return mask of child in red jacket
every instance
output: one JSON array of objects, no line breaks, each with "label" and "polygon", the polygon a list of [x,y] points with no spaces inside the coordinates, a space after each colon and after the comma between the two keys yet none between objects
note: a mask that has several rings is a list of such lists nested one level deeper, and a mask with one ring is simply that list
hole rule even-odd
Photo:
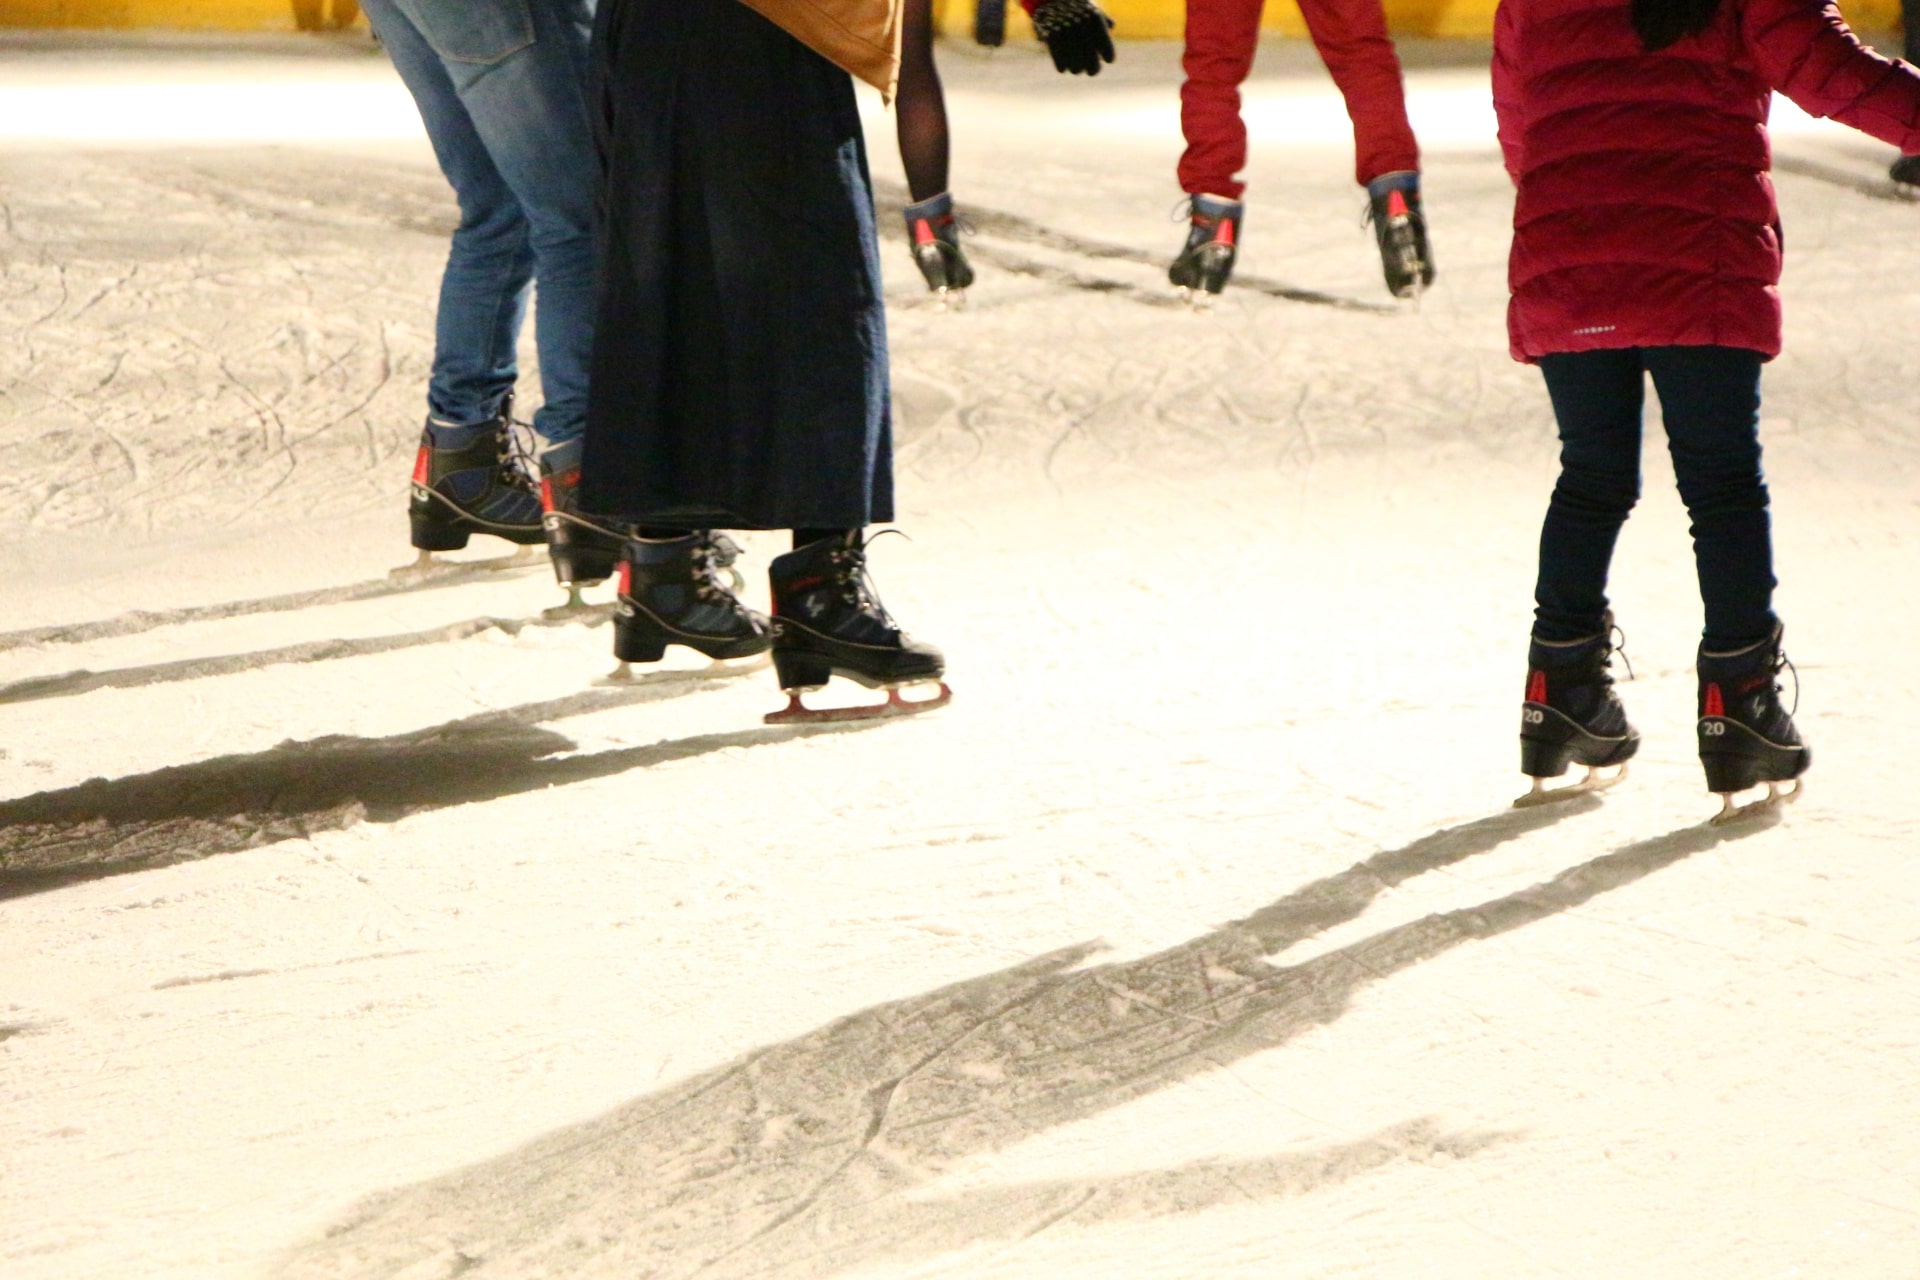
[{"label": "child in red jacket", "polygon": [[1514,357],[1541,366],[1559,427],[1562,469],[1544,520],[1521,738],[1523,771],[1534,778],[1533,800],[1574,761],[1589,770],[1578,791],[1616,782],[1639,745],[1608,674],[1613,628],[1605,587],[1617,534],[1638,496],[1642,403],[1649,373],[1660,399],[1678,486],[1689,513],[1706,625],[1698,656],[1698,748],[1710,790],[1723,796],[1722,818],[1736,812],[1734,794],[1764,784],[1767,804],[1794,794],[1811,757],[1779,695],[1781,625],[1772,610],[1773,579],[1768,502],[1757,433],[1761,364],[1780,351],[1780,227],[1770,179],[1766,121],[1771,91],[1780,90],[1813,115],[1833,117],[1911,152],[1920,149],[1920,73],[1863,49],[1829,0],[1502,0],[1495,26],[1494,95],[1506,165],[1518,189],[1510,264],[1509,330]]},{"label": "child in red jacket", "polygon": [[[1432,281],[1434,273],[1420,196],[1418,147],[1408,121],[1401,70],[1386,24],[1381,0],[1299,0],[1314,45],[1341,93],[1354,126],[1356,179],[1369,193],[1369,209],[1389,289],[1396,297],[1412,296]],[[1177,175],[1190,200],[1189,239],[1169,271],[1170,280],[1184,290],[1217,295],[1231,273],[1244,214],[1240,173],[1247,161],[1247,134],[1238,91],[1252,67],[1265,0],[1187,0],[1181,123],[1187,145]]]}]

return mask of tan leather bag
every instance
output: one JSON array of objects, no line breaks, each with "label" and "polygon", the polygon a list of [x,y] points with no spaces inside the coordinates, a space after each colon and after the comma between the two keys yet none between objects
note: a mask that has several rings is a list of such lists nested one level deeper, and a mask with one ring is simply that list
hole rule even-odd
[{"label": "tan leather bag", "polygon": [[901,50],[903,0],[741,0],[750,7],[853,76],[879,89],[885,101],[891,102],[897,85]]}]

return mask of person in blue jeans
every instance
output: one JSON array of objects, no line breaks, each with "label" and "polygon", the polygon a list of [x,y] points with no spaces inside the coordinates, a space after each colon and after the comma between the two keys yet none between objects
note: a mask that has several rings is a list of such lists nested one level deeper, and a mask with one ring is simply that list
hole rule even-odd
[{"label": "person in blue jeans", "polygon": [[[549,541],[563,584],[608,577],[620,545],[617,531],[583,516],[574,501],[586,411],[594,309],[594,228],[598,165],[587,104],[588,54],[595,0],[363,0],[363,9],[419,109],[439,165],[456,193],[460,214],[441,283],[426,423],[414,471],[410,512],[413,545],[423,553],[459,549],[477,532],[525,545]],[[540,492],[515,455],[509,417],[518,371],[516,349],[530,291],[537,283],[536,339],[544,401],[531,423],[540,442]]]}]

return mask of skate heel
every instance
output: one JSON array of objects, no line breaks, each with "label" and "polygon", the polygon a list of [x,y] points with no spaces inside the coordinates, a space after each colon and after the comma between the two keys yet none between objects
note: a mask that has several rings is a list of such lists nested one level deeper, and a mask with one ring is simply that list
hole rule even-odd
[{"label": "skate heel", "polygon": [[829,683],[833,673],[831,665],[826,659],[815,654],[783,649],[776,647],[772,656],[779,684],[783,690],[801,690],[819,688]]},{"label": "skate heel", "polygon": [[1197,265],[1198,288],[1206,294],[1217,295],[1221,293],[1230,276],[1234,263],[1234,250],[1232,245],[1216,244],[1207,245],[1200,253]]},{"label": "skate heel", "polygon": [[556,579],[562,585],[588,585],[604,581],[613,576],[618,560],[618,549],[590,544],[578,538],[560,521],[552,521],[547,527],[548,548]]},{"label": "skate heel", "polygon": [[1729,753],[1703,753],[1700,758],[1709,791],[1718,794],[1742,792],[1758,786],[1762,780],[1762,765],[1759,759],[1748,755]]},{"label": "skate heel", "polygon": [[655,663],[663,658],[669,640],[664,632],[650,620],[641,615],[626,611],[631,608],[623,601],[621,605],[622,612],[614,619],[614,651],[616,659],[623,663]]},{"label": "skate heel", "polygon": [[432,505],[417,503],[409,511],[412,546],[421,551],[451,551],[464,549],[468,544],[471,534],[458,518],[443,514]]},{"label": "skate heel", "polygon": [[1565,775],[1572,761],[1573,753],[1571,745],[1566,741],[1554,741],[1522,735],[1521,742],[1521,767],[1524,775],[1535,778],[1555,778]]},{"label": "skate heel", "polygon": [[1711,792],[1724,793],[1743,791],[1764,784],[1790,781],[1804,773],[1810,760],[1806,746],[1783,747],[1769,741],[1751,728],[1730,718],[1709,716],[1699,719],[1697,730],[1700,760]]}]

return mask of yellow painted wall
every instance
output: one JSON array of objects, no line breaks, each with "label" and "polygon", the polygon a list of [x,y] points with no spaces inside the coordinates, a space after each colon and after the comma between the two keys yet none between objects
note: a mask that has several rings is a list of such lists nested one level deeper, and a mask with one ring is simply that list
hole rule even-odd
[{"label": "yellow painted wall", "polygon": [[[351,25],[358,17],[357,0],[0,0],[0,27],[157,28],[243,30],[329,30]],[[1496,0],[1384,0],[1390,27],[1395,34],[1426,37],[1487,37]],[[1180,39],[1184,22],[1185,0],[1100,0],[1117,22],[1116,34],[1131,39]],[[1862,31],[1885,32],[1899,26],[1899,0],[1843,0],[1842,9]],[[935,0],[937,22],[950,37],[970,38],[975,0]],[[1278,34],[1302,36],[1306,30],[1294,0],[1267,0],[1264,28]],[[1030,40],[1032,30],[1016,0],[1008,0],[1010,37]]]},{"label": "yellow painted wall", "polygon": [[79,28],[138,28],[190,30],[263,31],[334,30],[351,25],[360,17],[357,0],[0,0],[0,27]]}]

